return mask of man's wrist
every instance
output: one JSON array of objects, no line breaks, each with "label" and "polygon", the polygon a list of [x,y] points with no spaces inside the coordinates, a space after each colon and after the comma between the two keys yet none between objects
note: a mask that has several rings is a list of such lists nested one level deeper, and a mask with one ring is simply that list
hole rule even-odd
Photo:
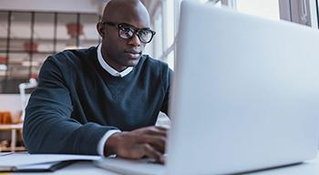
[{"label": "man's wrist", "polygon": [[119,132],[115,132],[117,133],[113,133],[107,140],[105,144],[104,153],[104,154],[106,157],[112,155],[116,155],[117,151],[116,150],[118,146],[119,137],[121,133]]},{"label": "man's wrist", "polygon": [[97,151],[99,155],[104,157],[105,156],[104,151],[105,153],[104,149],[105,151],[105,145],[109,137],[115,133],[120,132],[122,131],[115,129],[117,130],[108,130],[103,136],[100,140],[97,147]]}]

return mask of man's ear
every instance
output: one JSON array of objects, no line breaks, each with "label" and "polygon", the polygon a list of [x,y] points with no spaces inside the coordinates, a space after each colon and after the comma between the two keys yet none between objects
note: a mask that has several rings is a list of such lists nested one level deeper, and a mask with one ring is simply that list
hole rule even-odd
[{"label": "man's ear", "polygon": [[100,22],[98,22],[96,26],[97,28],[97,30],[99,34],[103,39],[105,35],[104,25]]}]

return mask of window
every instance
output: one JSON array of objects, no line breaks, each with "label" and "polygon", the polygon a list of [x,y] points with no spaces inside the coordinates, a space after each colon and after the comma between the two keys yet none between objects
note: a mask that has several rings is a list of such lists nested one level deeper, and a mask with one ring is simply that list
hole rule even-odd
[{"label": "window", "polygon": [[263,17],[274,19],[280,19],[279,7],[279,3],[278,0],[257,0],[259,1],[253,0],[237,0],[237,8],[239,12],[247,13],[250,14]]},{"label": "window", "polygon": [[241,12],[273,19],[280,19],[285,20],[304,25],[311,26],[317,28],[318,24],[317,18],[316,1],[310,0],[257,0],[259,1],[253,0],[231,0],[236,2],[237,6],[237,10]]},{"label": "window", "polygon": [[[163,30],[162,25],[163,27],[163,22],[162,15],[156,15],[155,19],[154,20],[154,30],[156,31],[156,35],[154,36],[153,47],[153,54],[155,58],[159,58],[163,52]],[[161,14],[161,9],[160,7],[157,11],[158,14]]]},{"label": "window", "polygon": [[[173,0],[162,0],[155,14],[152,19],[154,28],[157,33],[152,44],[153,52],[154,57],[159,59],[168,63],[171,69],[174,69],[175,45],[175,37],[177,32],[178,24],[178,19],[179,11],[178,11],[180,4],[181,0],[171,1]],[[195,0],[204,3],[212,3],[211,0]],[[221,7],[222,1],[218,1],[216,5]],[[215,2],[217,1],[212,1]]]},{"label": "window", "polygon": [[170,18],[173,16],[174,16],[174,1],[170,0],[167,0],[165,4],[166,13],[165,28],[166,33],[165,48],[166,49],[174,43],[174,31],[175,33],[174,26],[174,18]]},{"label": "window", "polygon": [[[319,0],[314,1],[312,0],[192,0],[202,3],[216,3],[215,6],[220,7],[223,5],[228,6],[240,12],[261,17],[273,19],[277,20],[281,19],[315,27],[318,27],[318,20],[317,12],[319,8],[318,2]],[[178,28],[178,24],[179,12],[180,4],[182,0],[162,0],[158,7],[157,12],[152,18],[154,28],[157,33],[152,46],[153,50],[153,56],[167,62],[172,69],[174,68],[175,48],[175,36],[177,32]]]}]

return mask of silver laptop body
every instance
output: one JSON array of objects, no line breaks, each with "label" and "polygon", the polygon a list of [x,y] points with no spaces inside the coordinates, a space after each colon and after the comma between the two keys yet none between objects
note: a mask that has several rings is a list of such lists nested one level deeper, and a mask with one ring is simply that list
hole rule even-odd
[{"label": "silver laptop body", "polygon": [[143,161],[130,161],[118,159],[106,159],[96,163],[101,167],[125,174],[167,174],[171,175],[204,174],[226,174],[250,171],[296,163],[315,157],[318,148],[319,108],[319,58],[317,50],[319,43],[319,32],[310,28],[288,22],[267,20],[242,14],[232,11],[186,1],[182,1],[180,27],[177,45],[177,53],[171,110],[172,126],[169,134],[167,150],[168,154],[166,166],[150,163],[138,164]]}]

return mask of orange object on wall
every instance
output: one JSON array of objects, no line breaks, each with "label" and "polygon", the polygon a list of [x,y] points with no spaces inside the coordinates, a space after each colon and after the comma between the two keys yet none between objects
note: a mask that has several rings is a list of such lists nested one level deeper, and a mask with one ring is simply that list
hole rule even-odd
[{"label": "orange object on wall", "polygon": [[0,112],[0,124],[12,124],[11,115],[11,113],[7,111],[3,111],[5,112]]},{"label": "orange object on wall", "polygon": [[0,64],[6,64],[6,62],[7,58],[5,57],[0,56]]},{"label": "orange object on wall", "polygon": [[31,43],[33,44],[29,43],[24,43],[24,50],[28,52],[37,52],[38,50],[38,44],[36,43]]},{"label": "orange object on wall", "polygon": [[83,35],[83,25],[81,24],[73,23],[69,23],[65,26],[67,27],[68,36],[69,34],[71,38],[74,38],[80,35]]}]

